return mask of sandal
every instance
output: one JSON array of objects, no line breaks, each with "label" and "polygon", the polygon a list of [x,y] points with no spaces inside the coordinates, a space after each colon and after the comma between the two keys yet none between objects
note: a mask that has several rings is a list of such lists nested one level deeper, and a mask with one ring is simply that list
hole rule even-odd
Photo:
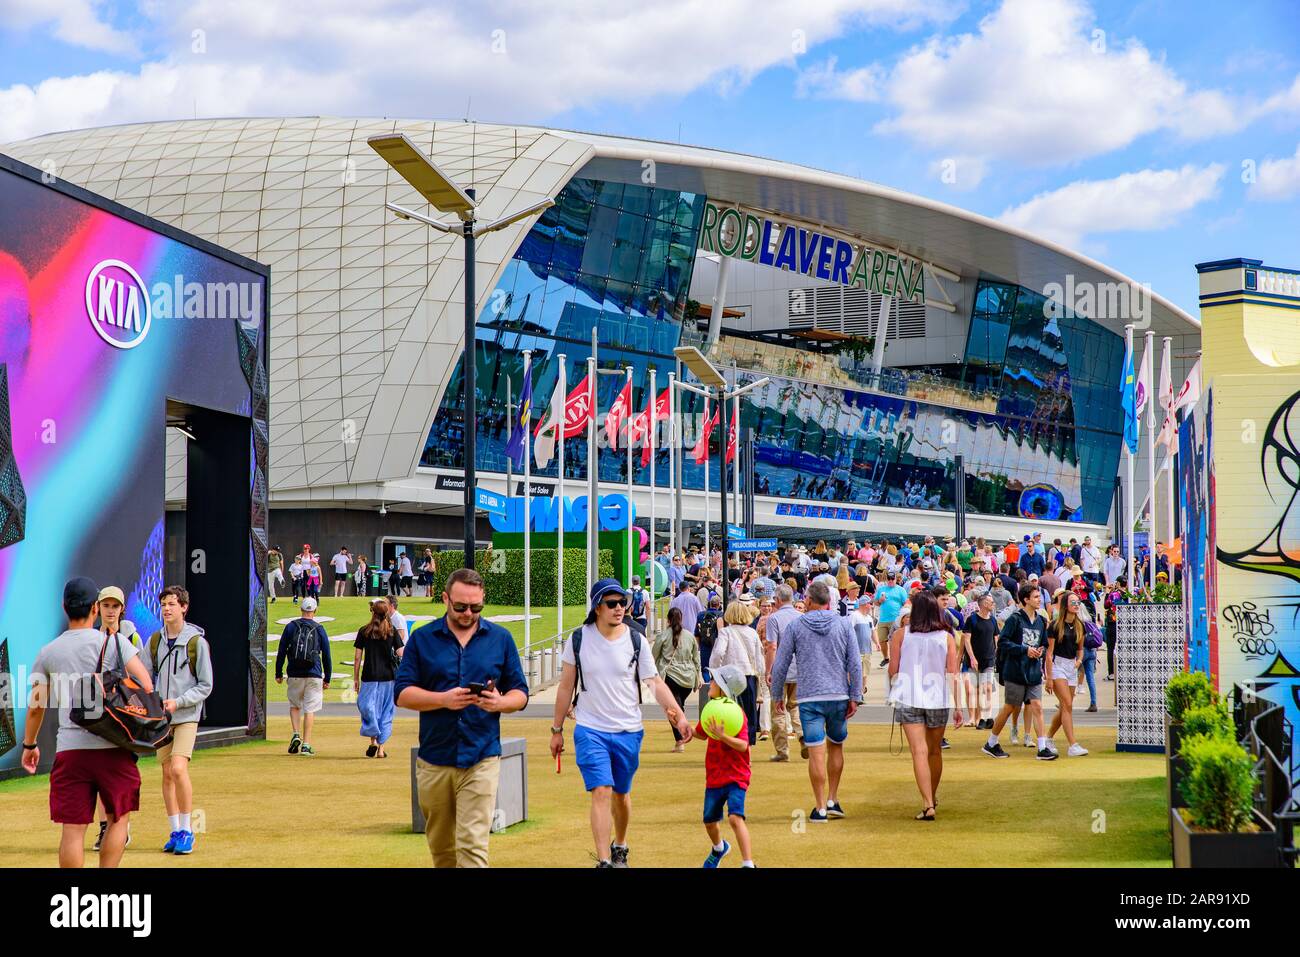
[{"label": "sandal", "polygon": [[931,805],[914,817],[914,820],[921,821],[933,822],[937,819],[934,814],[935,806]]},{"label": "sandal", "polygon": [[383,759],[389,756],[386,751],[382,751],[377,754],[377,757]]},{"label": "sandal", "polygon": [[375,744],[371,744],[366,750],[366,757],[371,758],[375,757],[378,748]]}]

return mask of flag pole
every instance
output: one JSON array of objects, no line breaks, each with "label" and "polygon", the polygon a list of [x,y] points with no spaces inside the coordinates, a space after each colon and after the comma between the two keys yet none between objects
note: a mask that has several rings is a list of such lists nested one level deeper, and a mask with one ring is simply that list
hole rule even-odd
[{"label": "flag pole", "polygon": [[[1149,492],[1149,536],[1150,542],[1148,568],[1148,586],[1153,592],[1156,584],[1156,547],[1158,542],[1157,527],[1155,464],[1155,395],[1151,393],[1146,401],[1147,450],[1148,454],[1147,473]],[[1145,373],[1148,382],[1152,387],[1149,392],[1155,393],[1156,380],[1154,366],[1154,332],[1148,328],[1144,333],[1145,343],[1144,356],[1147,366]]]},{"label": "flag pole", "polygon": [[649,407],[651,411],[647,438],[650,452],[649,463],[649,545],[648,552],[650,559],[645,568],[649,579],[647,583],[650,601],[648,616],[649,632],[652,637],[655,633],[655,596],[654,569],[656,565],[655,546],[656,505],[655,484],[655,435],[658,423],[657,414],[656,371],[653,366],[648,369],[649,379]]},{"label": "flag pole", "polygon": [[634,554],[638,546],[633,545],[633,538],[631,533],[635,511],[633,503],[633,454],[632,427],[633,423],[632,410],[635,406],[632,399],[633,366],[626,366],[628,401],[625,418],[627,425],[627,496],[629,512],[627,544],[628,554],[627,587],[631,587],[631,579],[636,563]]},{"label": "flag pole", "polygon": [[[1173,409],[1173,399],[1172,380],[1166,410],[1166,414],[1170,421],[1171,435],[1167,445],[1168,473],[1166,486],[1167,498],[1166,507],[1168,527],[1168,540],[1170,549],[1176,537],[1174,499],[1175,488],[1174,475],[1174,450],[1177,445],[1177,421]],[[1171,356],[1172,337],[1163,337],[1163,353],[1162,368],[1169,367],[1172,375]],[[1171,562],[1170,573],[1170,583],[1172,584],[1174,575]]]},{"label": "flag pole", "polygon": [[[706,456],[704,467],[704,526],[705,548],[705,568],[711,568],[710,517],[709,513],[710,491],[710,457]],[[707,454],[709,429],[709,418],[708,403],[706,398],[704,409],[705,448]],[[720,475],[725,478],[725,470]]]},{"label": "flag pole", "polygon": [[567,354],[557,354],[559,364],[556,388],[560,397],[561,408],[559,420],[556,426],[558,434],[558,473],[557,492],[558,496],[557,533],[557,626],[556,633],[562,640],[564,633],[564,568],[565,550],[564,546],[565,500],[564,495],[565,477],[564,444],[566,427],[567,399]]},{"label": "flag pole", "polygon": [[[1127,581],[1129,588],[1136,588],[1136,583],[1134,579],[1135,565],[1133,523],[1134,525],[1134,453],[1125,441],[1125,448],[1127,460],[1127,483],[1128,493],[1125,500],[1125,536],[1128,567]],[[1133,357],[1134,335],[1134,328],[1131,324],[1125,326],[1126,341],[1130,365]]]},{"label": "flag pole", "polygon": [[[512,428],[515,421],[511,378],[506,374],[506,408],[507,418]],[[506,470],[507,480],[505,493],[507,497],[512,496],[513,480],[513,460],[508,453],[506,459]]]},{"label": "flag pole", "polygon": [[531,654],[531,481],[532,438],[531,433],[531,383],[530,379],[532,350],[523,350],[525,382],[528,386],[529,398],[526,404],[521,394],[520,420],[523,424],[525,444],[524,451],[524,480],[525,502],[524,531],[524,646],[525,656]]},{"label": "flag pole", "polygon": [[[680,490],[676,484],[678,476],[677,457],[676,386],[676,374],[671,372],[668,374],[669,384],[669,427],[668,431],[669,449],[669,488],[675,491],[678,500],[680,500]],[[670,514],[670,529],[669,533],[670,555],[669,566],[671,566],[671,556],[677,554],[677,536],[678,532],[675,514]]]},{"label": "flag pole", "polygon": [[599,540],[598,535],[598,459],[596,419],[598,392],[597,387],[597,328],[593,325],[591,337],[591,354],[588,360],[589,407],[587,468],[588,476],[587,513],[587,576],[585,596],[590,596],[598,567]]}]

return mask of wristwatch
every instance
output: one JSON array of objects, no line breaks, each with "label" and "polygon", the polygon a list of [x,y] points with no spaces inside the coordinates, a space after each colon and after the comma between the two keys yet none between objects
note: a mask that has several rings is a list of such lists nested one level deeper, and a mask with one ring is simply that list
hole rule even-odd
[{"label": "wristwatch", "polygon": [[550,732],[553,734],[563,734],[563,727],[550,726]]}]

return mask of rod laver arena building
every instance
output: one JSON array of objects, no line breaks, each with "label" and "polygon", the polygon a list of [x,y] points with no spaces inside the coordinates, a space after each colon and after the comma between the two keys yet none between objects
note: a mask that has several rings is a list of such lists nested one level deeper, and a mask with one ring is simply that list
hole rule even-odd
[{"label": "rod laver arena building", "polygon": [[[460,541],[464,462],[462,249],[459,240],[390,215],[385,201],[436,214],[365,142],[372,135],[402,130],[457,182],[475,188],[485,220],[553,196],[554,207],[480,241],[477,253],[477,444],[481,486],[505,491],[508,395],[519,396],[524,348],[533,350],[533,416],[544,417],[563,353],[570,388],[583,378],[595,326],[601,367],[634,367],[634,409],[644,409],[651,367],[662,390],[679,344],[696,344],[741,381],[772,377],[743,401],[741,427],[755,429],[756,526],[798,529],[830,537],[951,532],[957,454],[963,455],[969,534],[1001,539],[1038,527],[1049,537],[1113,536],[1123,419],[1118,388],[1126,321],[1172,338],[1175,356],[1199,348],[1198,320],[1097,262],[979,215],[868,182],[726,151],[537,128],[416,120],[273,118],[180,121],[60,133],[0,147],[4,153],[271,267],[270,536],[287,550],[308,542],[331,553],[338,543],[374,556],[381,542]],[[689,523],[704,519],[703,468],[686,457],[682,517]],[[567,495],[585,494],[586,443],[575,439],[566,448]],[[626,453],[602,448],[599,473],[611,492],[626,489]],[[183,437],[172,435],[168,487],[174,505],[183,493]],[[646,521],[649,471],[633,461],[638,519]],[[600,376],[599,411],[607,410],[624,381]],[[688,395],[683,405],[689,442],[701,400]],[[666,449],[656,463],[656,486],[669,491]],[[533,473],[542,486],[554,486],[555,461]],[[658,507],[661,535],[669,512],[666,496]],[[1181,382],[1190,360],[1178,359],[1173,374]],[[716,454],[709,487],[719,488]]]}]

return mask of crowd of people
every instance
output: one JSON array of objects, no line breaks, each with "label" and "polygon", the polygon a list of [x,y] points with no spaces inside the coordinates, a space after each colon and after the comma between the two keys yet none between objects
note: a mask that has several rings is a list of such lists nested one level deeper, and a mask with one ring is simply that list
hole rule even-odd
[{"label": "crowd of people", "polygon": [[[327,562],[332,570],[333,597],[347,596],[349,580],[353,585],[355,596],[371,594],[377,589],[371,584],[372,572],[378,579],[377,591],[380,595],[413,597],[419,587],[424,595],[431,595],[438,562],[431,548],[426,547],[417,560],[407,551],[388,559],[384,567],[376,568],[364,554],[354,557],[345,545]],[[283,552],[276,545],[268,549],[267,574],[267,592],[269,602],[276,603],[281,589],[288,589],[296,606],[304,598],[311,598],[319,602],[324,581],[320,553],[313,551],[310,544],[305,543],[287,566]],[[286,568],[290,577],[285,577]]]}]

